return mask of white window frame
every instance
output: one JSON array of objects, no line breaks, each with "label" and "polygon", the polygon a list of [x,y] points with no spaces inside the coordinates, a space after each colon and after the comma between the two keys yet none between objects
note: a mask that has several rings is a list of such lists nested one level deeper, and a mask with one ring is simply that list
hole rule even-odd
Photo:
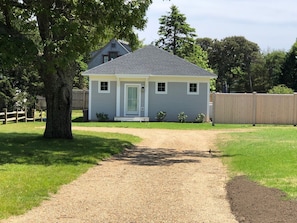
[{"label": "white window frame", "polygon": [[[188,82],[187,85],[187,94],[190,95],[199,95],[199,82]],[[197,91],[195,92],[191,92],[190,89],[190,85],[192,84],[196,84],[197,88]]]},{"label": "white window frame", "polygon": [[[167,94],[168,84],[169,83],[162,81],[158,81],[160,82],[156,82],[155,85],[155,93],[158,94]],[[160,91],[158,90],[158,86],[160,83],[164,83],[165,85],[165,91]]]},{"label": "white window frame", "polygon": [[[110,81],[98,81],[98,93],[110,93]],[[107,88],[109,89],[105,90],[101,90],[101,85],[103,82],[107,82]]]}]

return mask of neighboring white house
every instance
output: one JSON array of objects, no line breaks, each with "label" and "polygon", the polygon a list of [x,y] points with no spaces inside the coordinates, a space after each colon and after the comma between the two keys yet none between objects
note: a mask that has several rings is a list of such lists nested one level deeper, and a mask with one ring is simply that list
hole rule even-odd
[{"label": "neighboring white house", "polygon": [[125,120],[132,121],[155,121],[156,114],[160,111],[167,112],[166,121],[178,121],[177,117],[180,112],[184,112],[188,116],[187,121],[193,121],[198,114],[203,113],[209,118],[209,102],[210,80],[217,77],[217,76],[197,66],[154,46],[150,45],[131,53],[129,53],[88,70],[82,74],[89,77],[89,120],[96,120],[96,113],[102,113],[107,114],[110,120],[121,121]]}]

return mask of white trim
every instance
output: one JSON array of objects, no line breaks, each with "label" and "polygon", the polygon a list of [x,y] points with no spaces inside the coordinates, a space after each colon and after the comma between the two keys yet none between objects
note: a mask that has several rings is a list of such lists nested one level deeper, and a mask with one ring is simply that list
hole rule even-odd
[{"label": "white trim", "polygon": [[91,120],[92,102],[91,104],[92,100],[92,80],[89,80],[89,95],[88,110],[88,119],[89,121]]},{"label": "white trim", "polygon": [[[155,94],[167,94],[168,86],[168,82],[166,81],[157,81],[159,82],[155,82]],[[158,84],[161,83],[165,83],[165,91],[158,91]]]},{"label": "white trim", "polygon": [[208,82],[207,85],[207,105],[206,120],[207,122],[210,121],[210,82]]},{"label": "white trim", "polygon": [[[200,91],[199,86],[199,82],[188,82],[187,85],[187,94],[190,95],[199,95],[199,89]],[[190,84],[196,84],[197,85],[196,88],[197,86],[197,91],[195,92],[190,92]]]},{"label": "white trim", "polygon": [[116,96],[116,116],[120,116],[120,104],[121,100],[120,95],[121,87],[121,83],[118,77],[117,81],[117,85]]},{"label": "white trim", "polygon": [[[110,93],[110,81],[106,80],[102,80],[98,81],[98,93]],[[101,83],[103,82],[107,82],[108,87],[107,85],[107,88],[109,89],[105,90],[101,90]]]},{"label": "white trim", "polygon": [[[133,115],[140,116],[141,112],[141,84],[126,83],[125,85],[124,92],[124,116]],[[130,87],[128,86],[137,87],[138,101],[138,114],[127,114],[127,88]]]},{"label": "white trim", "polygon": [[149,100],[149,86],[148,77],[145,82],[145,95],[144,110],[144,116],[148,116],[148,112]]}]

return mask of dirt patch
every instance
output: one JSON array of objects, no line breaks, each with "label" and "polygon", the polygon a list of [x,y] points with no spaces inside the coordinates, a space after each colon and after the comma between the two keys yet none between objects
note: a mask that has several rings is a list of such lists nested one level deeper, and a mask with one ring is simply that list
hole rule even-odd
[{"label": "dirt patch", "polygon": [[230,181],[227,185],[227,196],[229,200],[233,214],[236,216],[236,220],[241,223],[297,223],[297,202],[285,200],[286,195],[282,192],[276,189],[268,188],[260,185],[247,179],[247,177],[243,176],[239,176]]}]

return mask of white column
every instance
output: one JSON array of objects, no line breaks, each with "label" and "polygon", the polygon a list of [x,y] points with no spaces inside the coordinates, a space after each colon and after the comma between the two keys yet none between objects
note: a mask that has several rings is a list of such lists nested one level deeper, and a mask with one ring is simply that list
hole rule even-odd
[{"label": "white column", "polygon": [[121,89],[120,84],[120,80],[121,79],[117,78],[117,85],[116,100],[116,116],[119,117],[120,117],[120,91]]},{"label": "white column", "polygon": [[145,83],[145,105],[144,116],[147,117],[148,117],[148,113],[149,99],[149,85],[148,78],[146,78]]},{"label": "white column", "polygon": [[92,88],[92,77],[89,77],[89,97],[88,101],[89,99],[88,106],[88,120],[90,121],[92,117],[92,102],[91,104],[92,100],[92,93],[93,95]]}]

